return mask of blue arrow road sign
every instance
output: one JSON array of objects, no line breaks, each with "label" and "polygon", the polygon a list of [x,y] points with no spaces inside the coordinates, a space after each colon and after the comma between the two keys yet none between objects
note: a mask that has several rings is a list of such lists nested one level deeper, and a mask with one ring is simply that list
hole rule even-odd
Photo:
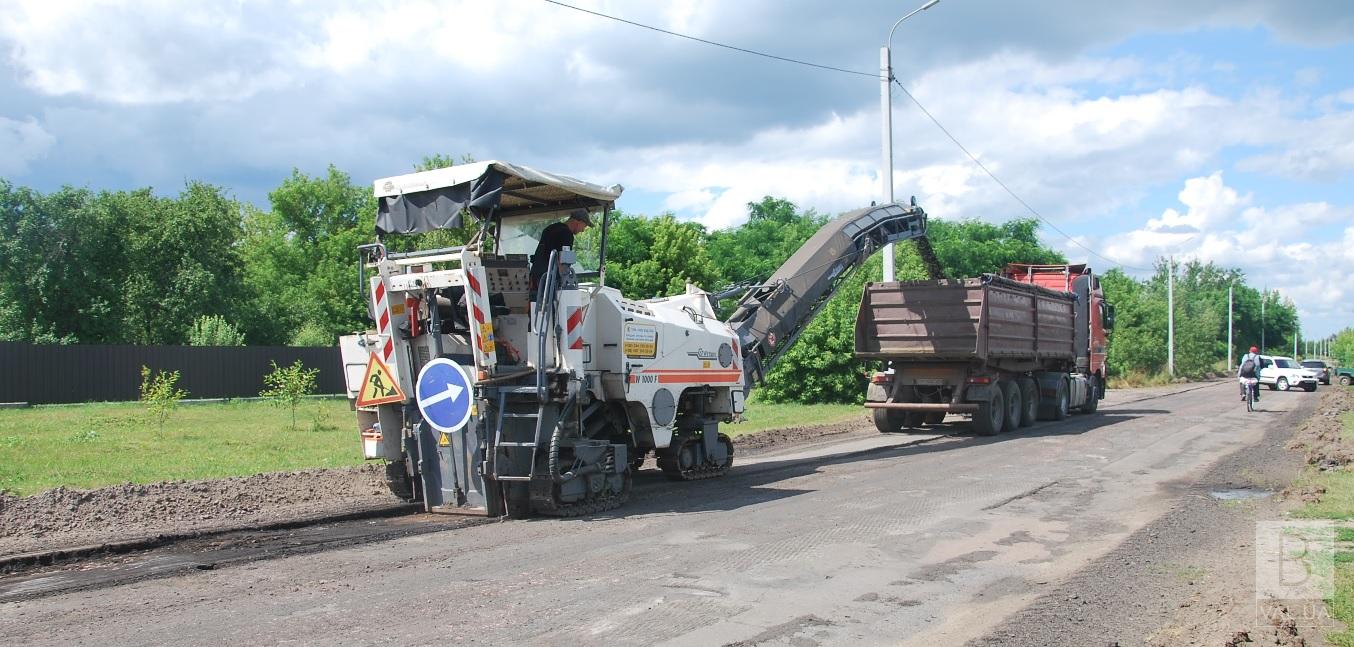
[{"label": "blue arrow road sign", "polygon": [[469,418],[473,393],[467,375],[457,363],[445,358],[437,358],[426,364],[420,372],[416,386],[416,400],[424,419],[435,429],[446,432],[453,432],[464,426]]}]

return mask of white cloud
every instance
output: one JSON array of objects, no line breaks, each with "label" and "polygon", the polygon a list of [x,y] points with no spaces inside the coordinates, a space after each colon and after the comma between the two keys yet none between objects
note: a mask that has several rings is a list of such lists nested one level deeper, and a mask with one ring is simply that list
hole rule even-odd
[{"label": "white cloud", "polygon": [[0,117],[0,152],[0,175],[18,175],[25,172],[29,162],[40,158],[46,154],[56,142],[56,138],[51,134],[32,116],[21,121]]},{"label": "white cloud", "polygon": [[[1354,217],[1354,208],[1321,202],[1266,206],[1253,205],[1255,198],[1250,194],[1243,195],[1225,184],[1222,172],[1188,179],[1178,196],[1185,212],[1170,207],[1140,228],[1083,241],[1092,247],[1098,245],[1107,255],[1134,266],[1149,267],[1160,257],[1174,255],[1178,261],[1194,259],[1243,269],[1251,286],[1274,288],[1295,301],[1309,333],[1323,334],[1348,323],[1354,314],[1347,296],[1350,292],[1348,278],[1354,271]],[[1185,232],[1174,229],[1183,224]]]}]

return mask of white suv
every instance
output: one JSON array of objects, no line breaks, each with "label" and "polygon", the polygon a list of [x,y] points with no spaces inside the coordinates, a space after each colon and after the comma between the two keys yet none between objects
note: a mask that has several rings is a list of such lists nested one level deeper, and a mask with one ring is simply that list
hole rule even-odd
[{"label": "white suv", "polygon": [[1315,370],[1303,368],[1300,364],[1291,358],[1264,355],[1260,355],[1260,363],[1259,382],[1267,386],[1272,390],[1286,391],[1294,387],[1300,387],[1309,392],[1316,391],[1318,383],[1318,375]]}]

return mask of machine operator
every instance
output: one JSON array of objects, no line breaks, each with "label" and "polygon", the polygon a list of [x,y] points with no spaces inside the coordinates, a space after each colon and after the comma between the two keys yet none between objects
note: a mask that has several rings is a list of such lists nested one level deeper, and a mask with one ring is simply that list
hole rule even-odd
[{"label": "machine operator", "polygon": [[566,220],[549,225],[543,231],[537,247],[530,260],[530,299],[533,303],[537,300],[540,283],[547,271],[547,267],[551,253],[561,250],[565,247],[573,247],[575,236],[592,224],[589,213],[583,209],[575,209]]}]

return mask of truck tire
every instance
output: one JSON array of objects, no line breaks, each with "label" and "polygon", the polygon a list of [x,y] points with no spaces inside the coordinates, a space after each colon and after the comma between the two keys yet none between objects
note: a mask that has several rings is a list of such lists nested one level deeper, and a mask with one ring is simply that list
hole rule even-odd
[{"label": "truck tire", "polygon": [[1040,418],[1044,420],[1062,421],[1069,416],[1069,396],[1067,384],[1065,379],[1059,379],[1053,396],[1047,399],[1041,398],[1040,411]]},{"label": "truck tire", "polygon": [[1098,409],[1098,405],[1100,390],[1100,380],[1098,376],[1092,375],[1088,380],[1088,401],[1081,406],[1080,411],[1085,414],[1094,414]]},{"label": "truck tire", "polygon": [[978,435],[985,436],[993,436],[1000,433],[1006,417],[1005,399],[1002,390],[998,388],[990,389],[990,395],[988,399],[978,403],[979,405],[978,411],[973,414],[973,428]]},{"label": "truck tire", "polygon": [[1021,416],[1020,427],[1026,427],[1033,425],[1038,420],[1038,412],[1039,396],[1037,383],[1032,379],[1027,377],[1017,380],[1021,398]]},{"label": "truck tire", "polygon": [[899,410],[889,409],[877,408],[872,410],[872,415],[873,421],[878,431],[882,433],[898,433],[904,430],[904,412]]},{"label": "truck tire", "polygon": [[1338,380],[1338,383],[1342,386],[1349,386],[1354,383],[1354,379],[1347,375],[1341,375]]},{"label": "truck tire", "polygon": [[1289,383],[1286,378],[1281,376],[1276,381],[1276,385],[1277,390],[1282,391],[1288,391],[1290,387]]},{"label": "truck tire", "polygon": [[1022,404],[1020,390],[1016,383],[1012,380],[1000,380],[999,387],[1005,401],[1005,414],[1002,427],[1003,432],[1011,432],[1019,428],[1022,417]]}]

